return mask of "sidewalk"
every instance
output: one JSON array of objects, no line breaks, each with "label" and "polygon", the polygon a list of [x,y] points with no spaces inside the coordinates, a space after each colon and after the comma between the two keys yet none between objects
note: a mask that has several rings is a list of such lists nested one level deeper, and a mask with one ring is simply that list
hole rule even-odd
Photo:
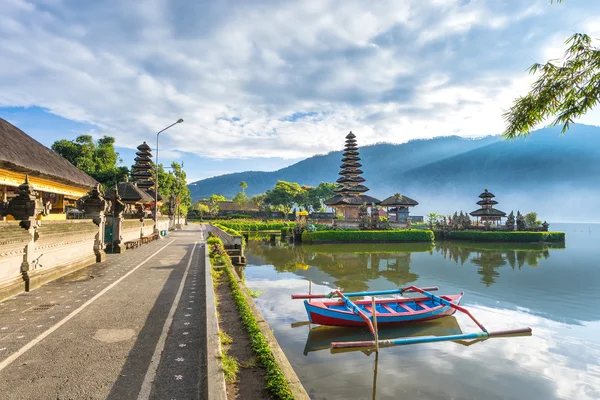
[{"label": "sidewalk", "polygon": [[206,357],[204,263],[204,238],[199,226],[191,226],[187,229],[170,234],[164,240],[156,241],[120,255],[109,255],[107,261],[78,271],[31,292],[21,294],[0,304],[0,391],[5,399],[132,399],[137,398],[176,399],[205,398]]}]

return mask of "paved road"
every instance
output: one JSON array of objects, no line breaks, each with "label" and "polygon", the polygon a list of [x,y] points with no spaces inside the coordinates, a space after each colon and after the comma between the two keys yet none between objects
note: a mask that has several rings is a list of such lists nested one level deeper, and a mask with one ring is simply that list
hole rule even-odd
[{"label": "paved road", "polygon": [[156,241],[120,255],[109,255],[108,260],[79,271],[28,293],[24,293],[0,304],[0,399],[11,399],[204,399],[206,395],[206,356],[204,264],[204,236],[198,224],[187,229],[169,234],[164,240]]}]

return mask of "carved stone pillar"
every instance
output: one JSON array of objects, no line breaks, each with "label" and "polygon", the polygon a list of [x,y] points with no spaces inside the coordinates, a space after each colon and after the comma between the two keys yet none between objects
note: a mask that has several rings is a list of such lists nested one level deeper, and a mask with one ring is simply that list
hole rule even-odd
[{"label": "carved stone pillar", "polygon": [[94,248],[94,252],[96,256],[96,262],[101,262],[106,260],[106,254],[104,249],[105,243],[105,237],[104,239],[106,222],[105,213],[108,205],[104,197],[100,184],[98,184],[96,188],[89,192],[87,198],[83,203],[83,207],[85,212],[88,217],[92,218],[93,222],[98,226],[98,232],[95,237]]},{"label": "carved stone pillar", "polygon": [[123,212],[125,208],[125,204],[122,202],[119,194],[117,185],[115,183],[115,187],[111,198],[109,199],[111,203],[111,209],[113,216],[112,224],[113,234],[113,245],[112,249],[113,253],[121,253],[125,251],[125,247],[123,242],[123,238],[121,233],[122,229],[123,216]]},{"label": "carved stone pillar", "polygon": [[36,267],[39,262],[39,257],[35,259],[35,248],[36,228],[40,226],[40,221],[36,220],[39,214],[46,215],[49,210],[44,208],[42,201],[37,198],[37,193],[29,183],[28,175],[26,175],[24,183],[19,186],[18,195],[9,202],[7,206],[3,207],[3,215],[12,215],[16,221],[20,221],[19,225],[30,233],[30,239],[24,250],[23,260],[21,266],[21,271],[25,284],[25,289],[29,291],[30,274]]}]

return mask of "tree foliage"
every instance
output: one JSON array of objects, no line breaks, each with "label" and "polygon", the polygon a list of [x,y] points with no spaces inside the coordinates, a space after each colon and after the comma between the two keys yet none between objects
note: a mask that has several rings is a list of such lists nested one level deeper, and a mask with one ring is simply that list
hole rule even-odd
[{"label": "tree foliage", "polygon": [[[543,64],[537,63],[531,66],[529,71],[534,74],[541,74],[531,87],[530,91],[526,96],[518,98],[510,109],[504,115],[507,125],[504,136],[508,138],[527,136],[534,127],[548,118],[553,118],[552,125],[562,125],[563,135],[569,128],[570,124],[596,106],[600,100],[600,49],[588,35],[580,33],[575,33],[565,43],[568,47],[562,60],[551,60]],[[557,0],[558,4],[563,0]]]},{"label": "tree foliage", "polygon": [[279,179],[273,189],[268,190],[264,193],[266,194],[265,203],[278,207],[286,216],[290,213],[293,206],[299,203],[305,191],[298,183],[282,181]]},{"label": "tree foliage", "polygon": [[69,162],[101,183],[105,188],[125,179],[129,172],[127,167],[118,165],[123,161],[119,157],[119,153],[114,150],[115,138],[106,135],[95,142],[91,135],[80,135],[76,139],[71,141],[64,139],[54,142],[51,147],[53,151],[69,161]]},{"label": "tree foliage", "polygon": [[161,211],[163,213],[167,212],[168,208],[168,202],[173,199],[175,208],[179,207],[181,211],[182,215],[187,215],[188,210],[192,203],[190,191],[186,184],[186,174],[182,167],[182,165],[176,162],[172,162],[169,173],[165,171],[163,165],[159,164],[158,168],[159,184],[159,193],[163,200],[163,205]]}]

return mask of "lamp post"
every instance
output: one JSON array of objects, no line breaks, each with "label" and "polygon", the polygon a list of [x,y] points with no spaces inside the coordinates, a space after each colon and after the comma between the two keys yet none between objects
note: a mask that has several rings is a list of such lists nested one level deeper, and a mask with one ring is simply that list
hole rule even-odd
[{"label": "lamp post", "polygon": [[183,119],[180,118],[174,123],[168,126],[157,133],[156,147],[155,176],[155,194],[154,215],[155,233],[157,233],[159,238],[161,238],[160,233],[158,229],[158,204],[157,206],[158,198],[158,190],[159,186],[158,171],[159,166],[158,162],[159,148],[159,135],[163,132],[175,125],[183,122]]}]

